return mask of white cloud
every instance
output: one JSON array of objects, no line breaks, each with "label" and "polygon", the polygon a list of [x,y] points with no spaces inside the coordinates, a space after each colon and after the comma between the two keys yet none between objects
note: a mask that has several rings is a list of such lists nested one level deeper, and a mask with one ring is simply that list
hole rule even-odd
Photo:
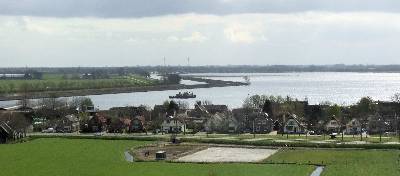
[{"label": "white cloud", "polygon": [[174,36],[169,36],[167,39],[167,41],[172,42],[176,42],[180,40],[178,37]]},{"label": "white cloud", "polygon": [[[400,56],[400,50],[397,49],[400,44],[400,14],[396,13],[368,12],[339,13],[325,12],[306,12],[304,13],[292,13],[278,14],[274,13],[256,14],[242,14],[222,16],[193,14],[173,15],[155,17],[118,19],[86,18],[48,18],[38,17],[0,16],[0,53],[8,53],[2,58],[16,58],[7,64],[16,65],[23,63],[28,63],[42,64],[53,63],[54,58],[75,59],[74,63],[87,62],[89,65],[94,62],[86,59],[92,57],[97,59],[96,63],[103,65],[107,63],[140,64],[157,64],[161,55],[170,58],[185,58],[190,55],[195,65],[195,58],[206,58],[203,63],[222,64],[226,63],[239,64],[247,63],[249,55],[259,59],[252,62],[259,64],[270,64],[279,63],[306,64],[305,60],[312,64],[327,63],[362,63],[366,55],[378,63],[391,62]],[[146,57],[146,59],[131,61],[133,57]],[[178,64],[183,62],[178,60],[172,63]],[[126,59],[117,60],[121,57]]]},{"label": "white cloud", "polygon": [[196,31],[197,32],[193,32],[191,36],[185,37],[182,38],[182,41],[189,42],[203,42],[209,39],[201,33]]},{"label": "white cloud", "polygon": [[231,26],[224,29],[224,33],[227,39],[235,43],[252,43],[255,41],[255,37],[251,34],[251,32],[241,27],[234,25],[236,26]]}]

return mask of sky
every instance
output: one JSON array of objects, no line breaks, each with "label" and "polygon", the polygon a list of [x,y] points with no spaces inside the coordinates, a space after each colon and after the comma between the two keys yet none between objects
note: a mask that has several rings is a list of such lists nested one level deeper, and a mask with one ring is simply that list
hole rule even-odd
[{"label": "sky", "polygon": [[[163,65],[163,57],[168,65],[302,65],[314,64],[318,65],[329,64],[400,64],[400,0],[394,0],[145,0],[0,0],[0,67],[77,66],[116,66]],[[189,56],[190,62],[186,62]]]}]

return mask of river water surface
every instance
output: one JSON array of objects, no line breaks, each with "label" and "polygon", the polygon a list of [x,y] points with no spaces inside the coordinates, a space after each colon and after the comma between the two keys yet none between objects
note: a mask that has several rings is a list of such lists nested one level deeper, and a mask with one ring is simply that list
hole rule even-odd
[{"label": "river water surface", "polygon": [[[256,94],[291,96],[302,100],[306,99],[312,104],[317,104],[324,101],[328,101],[340,104],[351,104],[355,103],[362,97],[369,96],[376,100],[380,100],[384,101],[389,100],[396,92],[400,92],[400,73],[336,73],[328,72],[320,73],[314,72],[312,73],[265,73],[249,74],[243,73],[231,74],[217,74],[213,73],[205,74],[197,74],[195,75],[216,79],[235,81],[244,81],[243,76],[249,76],[251,85],[247,86],[204,88],[191,90],[197,95],[196,99],[185,100],[192,106],[196,100],[209,100],[215,104],[225,104],[232,108],[240,107],[246,97]],[[175,90],[169,90],[165,91],[159,91],[130,93],[95,95],[87,96],[92,99],[96,106],[102,109],[106,109],[117,106],[136,105],[144,104],[151,107],[156,104],[160,104],[167,100],[169,95],[174,95],[180,91]],[[15,101],[0,102],[0,106],[15,103]],[[197,82],[184,81],[183,84],[194,84]]]}]

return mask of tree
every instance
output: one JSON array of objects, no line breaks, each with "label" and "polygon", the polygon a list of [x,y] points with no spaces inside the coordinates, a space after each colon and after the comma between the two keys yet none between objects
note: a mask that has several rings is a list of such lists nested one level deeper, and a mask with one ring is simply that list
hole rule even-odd
[{"label": "tree", "polygon": [[266,99],[263,106],[262,111],[268,114],[269,117],[272,117],[273,115],[272,106],[272,102],[268,99]]},{"label": "tree", "polygon": [[243,104],[243,108],[256,109],[260,109],[262,108],[264,103],[267,98],[266,96],[254,95],[252,96],[251,96],[245,99]]},{"label": "tree", "polygon": [[360,116],[365,116],[369,114],[373,114],[375,112],[376,108],[376,106],[374,102],[371,97],[364,97],[360,99],[360,100],[357,104],[357,109]]},{"label": "tree", "polygon": [[69,104],[70,108],[84,110],[88,107],[90,106],[94,106],[94,105],[91,99],[87,97],[73,97],[71,102],[70,100]]},{"label": "tree", "polygon": [[392,101],[395,102],[400,103],[400,93],[395,93],[391,98]]},{"label": "tree", "polygon": [[21,100],[18,101],[17,104],[22,106],[23,109],[24,107],[24,109],[32,105],[31,104],[31,103],[28,97],[28,94],[30,90],[30,86],[27,82],[23,82],[20,88],[21,88],[22,96]]},{"label": "tree", "polygon": [[175,115],[173,114],[179,110],[179,106],[175,101],[171,100],[172,101],[165,101],[163,104],[167,111],[167,115]]},{"label": "tree", "polygon": [[340,117],[342,116],[342,111],[340,106],[336,104],[333,105],[328,107],[327,109],[327,113],[328,117],[333,117],[331,116]]},{"label": "tree", "polygon": [[181,78],[179,75],[180,74],[166,74],[168,75],[164,76],[164,82],[167,84],[180,84]]},{"label": "tree", "polygon": [[83,109],[86,107],[93,106],[94,106],[94,105],[91,99],[87,97],[84,97],[80,104],[80,108]]}]

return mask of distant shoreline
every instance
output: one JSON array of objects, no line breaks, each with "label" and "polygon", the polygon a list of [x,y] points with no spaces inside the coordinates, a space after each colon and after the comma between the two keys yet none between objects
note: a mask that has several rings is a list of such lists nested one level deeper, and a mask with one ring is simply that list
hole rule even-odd
[{"label": "distant shoreline", "polygon": [[[56,97],[62,97],[85,96],[94,95],[113,94],[126,93],[141,92],[158,91],[171,90],[190,89],[207,88],[218,87],[237,86],[241,86],[248,85],[247,83],[228,81],[218,80],[214,80],[202,78],[197,78],[184,76],[183,79],[188,80],[202,82],[208,83],[206,84],[184,85],[184,84],[160,85],[137,87],[109,88],[97,89],[87,89],[77,90],[57,91],[35,92],[30,92],[27,96],[28,99],[34,99],[47,98],[53,96],[51,95],[56,95]],[[0,101],[20,100],[24,98],[24,95],[20,93],[14,93],[16,94],[0,95]]]}]

